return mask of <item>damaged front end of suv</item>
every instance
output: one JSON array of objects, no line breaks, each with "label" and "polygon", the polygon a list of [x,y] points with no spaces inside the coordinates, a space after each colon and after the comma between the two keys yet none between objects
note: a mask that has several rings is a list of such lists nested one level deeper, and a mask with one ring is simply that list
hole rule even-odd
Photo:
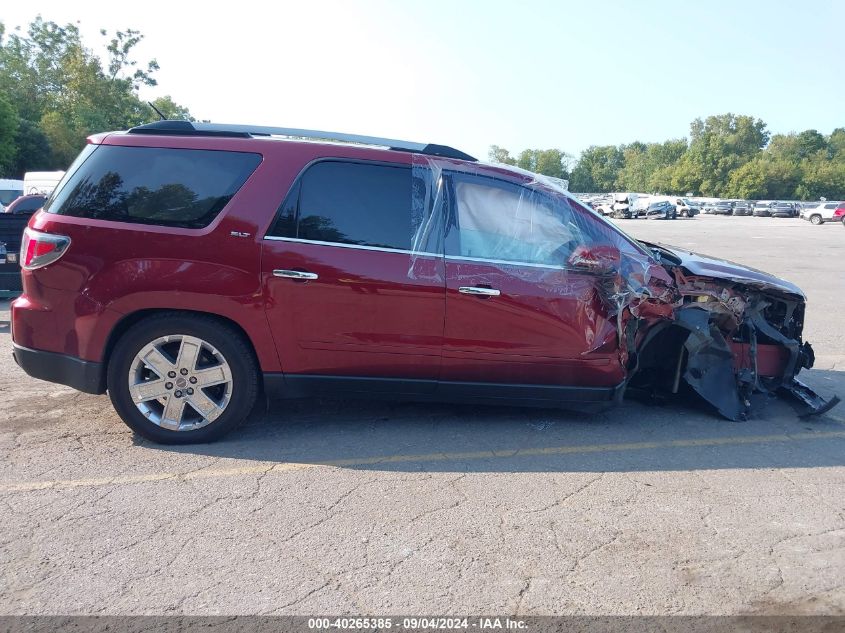
[{"label": "damaged front end of suv", "polygon": [[792,401],[801,416],[817,415],[829,410],[839,402],[839,398],[824,399],[795,378],[800,370],[813,367],[814,355],[811,345],[802,340],[806,299],[800,289],[790,283],[759,271],[726,261],[656,244],[642,243],[651,252],[666,274],[653,275],[647,284],[635,284],[639,292],[627,293],[627,306],[619,305],[620,332],[627,342],[625,363],[629,371],[627,388],[651,393],[678,393],[686,385],[714,407],[721,415],[731,420],[745,420],[773,395],[783,396]]}]

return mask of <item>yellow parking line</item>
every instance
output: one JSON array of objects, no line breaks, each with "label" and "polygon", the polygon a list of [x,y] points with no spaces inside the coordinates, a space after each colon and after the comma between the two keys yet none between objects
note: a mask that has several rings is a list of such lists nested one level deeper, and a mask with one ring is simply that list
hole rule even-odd
[{"label": "yellow parking line", "polygon": [[424,454],[394,455],[321,461],[312,463],[284,462],[280,463],[264,462],[253,465],[221,469],[210,468],[186,473],[166,472],[93,478],[1,483],[0,492],[27,492],[45,490],[149,483],[169,480],[182,481],[264,474],[269,475],[320,467],[359,467],[394,464],[469,461],[503,458],[517,458],[553,455],[567,455],[679,448],[694,448],[789,442],[837,438],[845,438],[845,431],[828,431],[754,436],[741,436],[625,443],[526,448],[507,450],[488,450],[464,452],[439,452]]}]

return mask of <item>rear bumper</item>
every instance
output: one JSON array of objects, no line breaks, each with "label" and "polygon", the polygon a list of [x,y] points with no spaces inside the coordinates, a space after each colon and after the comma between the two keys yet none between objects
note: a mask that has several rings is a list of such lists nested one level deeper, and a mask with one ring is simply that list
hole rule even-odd
[{"label": "rear bumper", "polygon": [[105,393],[106,389],[103,363],[88,361],[76,357],[45,351],[32,349],[13,344],[13,356],[17,364],[29,375],[38,379],[65,385],[86,393],[97,394]]}]

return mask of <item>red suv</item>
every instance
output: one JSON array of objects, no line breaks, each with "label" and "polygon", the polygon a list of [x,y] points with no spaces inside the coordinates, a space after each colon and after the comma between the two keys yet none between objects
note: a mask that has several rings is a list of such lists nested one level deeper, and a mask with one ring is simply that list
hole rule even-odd
[{"label": "red suv", "polygon": [[29,223],[21,250],[24,294],[12,303],[13,355],[27,374],[91,393],[108,393],[120,417],[139,434],[161,443],[209,442],[245,419],[260,393],[288,398],[330,394],[424,400],[547,406],[620,401],[625,390],[677,392],[687,386],[732,420],[750,413],[755,391],[791,394],[807,414],[833,407],[794,378],[814,361],[811,347],[801,340],[805,298],[796,286],[758,271],[673,248],[635,241],[567,193],[564,182],[508,167],[487,165],[449,147],[313,131],[162,121],[127,131],[93,136],[44,207]]}]

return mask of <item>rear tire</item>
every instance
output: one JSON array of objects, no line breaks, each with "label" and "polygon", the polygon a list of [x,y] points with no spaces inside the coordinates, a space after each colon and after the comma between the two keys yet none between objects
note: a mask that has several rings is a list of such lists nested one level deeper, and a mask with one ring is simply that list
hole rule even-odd
[{"label": "rear tire", "polygon": [[819,225],[823,224],[823,220],[821,216],[817,214],[815,214],[810,217],[810,220],[811,224],[815,225]]},{"label": "rear tire", "polygon": [[[181,313],[166,313],[147,318],[133,326],[119,339],[109,360],[107,372],[108,393],[119,416],[134,432],[154,442],[164,444],[185,444],[211,442],[220,438],[243,422],[254,406],[259,389],[259,369],[252,349],[240,332],[210,316]],[[181,361],[189,356],[188,350],[195,350],[193,362]],[[175,415],[167,415],[170,410],[179,412]],[[138,388],[150,391],[143,394]],[[134,392],[139,401],[133,399]]]}]

